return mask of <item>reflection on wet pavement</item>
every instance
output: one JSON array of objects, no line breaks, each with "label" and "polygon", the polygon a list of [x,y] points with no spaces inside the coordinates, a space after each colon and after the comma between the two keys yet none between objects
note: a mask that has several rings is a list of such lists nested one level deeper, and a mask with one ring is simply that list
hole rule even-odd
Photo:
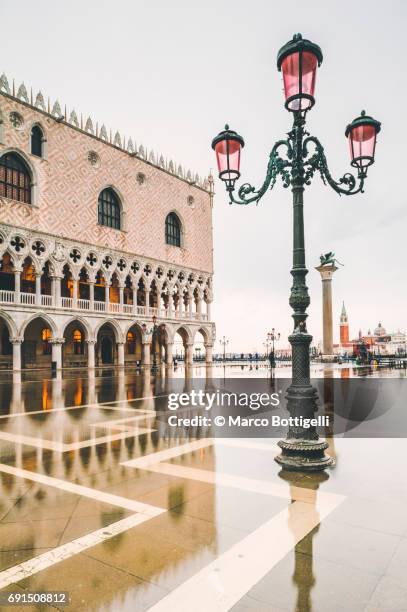
[{"label": "reflection on wet pavement", "polygon": [[[176,383],[178,390],[191,385],[181,367],[174,372],[159,368],[157,372],[82,371],[47,380],[40,372],[27,372],[18,377],[2,373],[0,381],[0,588],[5,591],[70,591],[70,610],[137,611],[195,610],[346,611],[407,610],[407,524],[407,482],[404,474],[405,452],[403,439],[329,439],[329,453],[336,458],[335,467],[323,474],[305,474],[282,471],[275,462],[276,440],[213,438],[203,431],[181,436],[162,425],[168,394]],[[362,376],[362,370],[342,367],[330,371],[319,365],[313,375],[326,378],[323,400],[327,411],[334,409],[330,378]],[[267,376],[266,368],[225,367],[225,376]],[[193,378],[223,377],[223,367],[193,369]],[[365,370],[364,376],[403,376],[405,371]],[[278,377],[290,376],[289,368],[278,368]]]}]

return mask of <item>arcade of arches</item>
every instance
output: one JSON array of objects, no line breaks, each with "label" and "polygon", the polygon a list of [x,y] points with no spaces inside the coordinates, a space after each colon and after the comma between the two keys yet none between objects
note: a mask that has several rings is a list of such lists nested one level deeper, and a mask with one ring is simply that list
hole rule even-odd
[{"label": "arcade of arches", "polygon": [[174,360],[183,361],[188,365],[192,365],[194,360],[204,360],[208,363],[212,361],[212,347],[211,328],[201,327],[179,326],[161,323],[150,326],[136,322],[121,327],[115,320],[96,320],[96,326],[91,328],[89,319],[75,318],[61,323],[57,322],[57,317],[52,318],[48,315],[35,315],[23,322],[18,331],[14,322],[7,314],[0,311],[0,368],[17,370],[24,369],[50,368],[53,361],[56,368],[115,366],[129,366],[159,364],[173,365]]}]

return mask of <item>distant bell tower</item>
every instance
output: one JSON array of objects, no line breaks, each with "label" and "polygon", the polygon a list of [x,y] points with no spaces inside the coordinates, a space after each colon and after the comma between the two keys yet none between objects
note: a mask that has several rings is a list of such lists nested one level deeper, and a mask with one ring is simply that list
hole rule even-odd
[{"label": "distant bell tower", "polygon": [[340,319],[340,345],[344,345],[349,343],[349,329],[348,318],[345,307],[344,302],[343,302],[341,314]]}]

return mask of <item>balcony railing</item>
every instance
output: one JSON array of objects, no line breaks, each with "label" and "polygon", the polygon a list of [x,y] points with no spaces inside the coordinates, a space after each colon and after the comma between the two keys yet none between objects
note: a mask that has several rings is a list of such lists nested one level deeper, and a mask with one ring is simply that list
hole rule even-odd
[{"label": "balcony railing", "polygon": [[72,309],[73,305],[73,298],[67,297],[62,297],[61,300],[61,304],[62,308],[65,308]]},{"label": "balcony railing", "polygon": [[35,298],[36,298],[35,294],[31,293],[20,292],[20,303],[23,304],[30,305],[34,305],[35,303]]},{"label": "balcony railing", "polygon": [[52,296],[50,295],[41,295],[41,304],[42,306],[51,307],[52,305]]},{"label": "balcony railing", "polygon": [[82,299],[78,299],[77,302],[77,308],[81,310],[90,310],[90,300]]},{"label": "balcony railing", "polygon": [[0,290],[0,301],[2,302],[9,303],[13,303],[15,298],[15,296],[14,298],[15,293],[14,291],[4,290]]},{"label": "balcony railing", "polygon": [[[92,312],[107,312],[119,314],[142,316],[155,316],[161,318],[207,321],[209,316],[205,313],[172,311],[171,314],[168,309],[128,304],[123,304],[111,302],[93,301],[93,308],[90,300],[84,299],[77,299],[75,306],[73,297],[61,297],[59,308],[70,310],[78,310]],[[35,293],[29,293],[23,292],[17,293],[11,290],[0,290],[0,304],[34,306],[46,308],[55,307],[53,296],[41,294],[38,298],[40,304],[37,304],[37,297]]]}]

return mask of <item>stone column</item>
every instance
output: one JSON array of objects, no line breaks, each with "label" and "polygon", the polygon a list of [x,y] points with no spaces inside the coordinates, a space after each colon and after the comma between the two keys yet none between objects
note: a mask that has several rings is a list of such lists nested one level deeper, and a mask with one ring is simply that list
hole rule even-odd
[{"label": "stone column", "polygon": [[96,340],[92,339],[93,340],[86,340],[87,345],[88,363],[88,368],[92,368],[92,370],[95,366],[95,348]]},{"label": "stone column", "polygon": [[332,304],[332,278],[334,273],[338,268],[333,264],[329,264],[327,265],[323,265],[316,267],[316,270],[320,272],[322,283],[322,296],[323,306],[322,310],[323,318],[323,358],[327,360],[333,360],[333,327]]},{"label": "stone column", "polygon": [[40,273],[36,273],[36,286],[35,284],[36,295],[35,302],[37,306],[40,306],[41,304],[41,280],[42,274]]},{"label": "stone column", "polygon": [[166,347],[165,357],[167,366],[171,366],[173,361],[173,343],[171,342],[167,342]]},{"label": "stone column", "polygon": [[14,298],[15,297],[14,301],[17,303],[20,303],[20,296],[21,276],[21,272],[20,270],[16,270],[14,271],[15,285],[15,290],[14,288],[15,294]]},{"label": "stone column", "polygon": [[145,291],[145,310],[147,316],[149,314],[150,302],[150,290],[146,288]]},{"label": "stone column", "polygon": [[185,365],[188,366],[192,366],[193,364],[193,343],[188,343],[184,345],[185,351]]},{"label": "stone column", "polygon": [[118,353],[118,366],[123,367],[124,367],[125,363],[124,358],[124,342],[122,341],[118,342],[117,341]]},{"label": "stone column", "polygon": [[192,319],[193,317],[193,294],[188,294],[188,302],[189,318]]},{"label": "stone column", "polygon": [[51,359],[56,362],[56,366],[58,370],[62,368],[62,345],[65,341],[65,339],[63,338],[51,338],[52,354]]},{"label": "stone column", "polygon": [[137,282],[134,287],[134,284],[133,287],[133,314],[137,314]]},{"label": "stone column", "polygon": [[209,344],[204,344],[205,349],[206,353],[206,364],[212,364],[212,357],[213,349],[213,345]]},{"label": "stone column", "polygon": [[207,320],[210,321],[211,321],[211,306],[212,300],[208,300],[207,303]]},{"label": "stone column", "polygon": [[61,277],[57,276],[53,276],[52,278],[51,276],[52,290],[51,290],[53,301],[53,305],[56,307],[60,307],[61,301]]},{"label": "stone column", "polygon": [[169,318],[173,317],[173,297],[172,290],[173,289],[169,290],[168,301],[168,314]]},{"label": "stone column", "polygon": [[73,287],[73,296],[72,294],[73,300],[73,308],[77,309],[78,293],[78,280],[74,278],[72,279]]},{"label": "stone column", "polygon": [[17,371],[21,370],[21,347],[23,340],[22,338],[11,338],[10,341],[13,347],[13,370]]},{"label": "stone column", "polygon": [[199,292],[198,294],[197,301],[197,317],[199,321],[201,319],[202,309],[202,296]]},{"label": "stone column", "polygon": [[107,280],[106,279],[105,292],[105,309],[107,313],[109,311],[110,295],[110,286]]},{"label": "stone column", "polygon": [[119,299],[120,309],[121,313],[123,311],[124,295],[124,285],[119,285]]},{"label": "stone column", "polygon": [[142,340],[142,365],[145,366],[150,366],[150,338],[144,336]]},{"label": "stone column", "polygon": [[90,306],[90,310],[94,311],[94,282],[89,282],[89,294]]}]

